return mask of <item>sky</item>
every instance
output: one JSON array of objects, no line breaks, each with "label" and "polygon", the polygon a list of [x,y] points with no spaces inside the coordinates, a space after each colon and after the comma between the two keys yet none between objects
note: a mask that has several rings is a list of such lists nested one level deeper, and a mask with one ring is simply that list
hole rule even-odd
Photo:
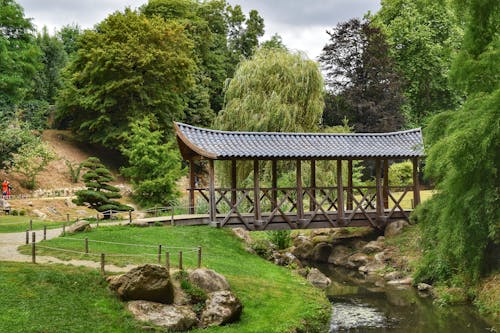
[{"label": "sky", "polygon": [[[284,43],[289,49],[303,51],[312,59],[316,59],[320,54],[323,47],[329,40],[326,31],[334,27],[337,23],[345,21],[353,17],[361,17],[369,11],[376,12],[380,7],[380,0],[242,0],[228,0],[228,3],[241,5],[245,13],[255,8],[264,19],[265,27],[265,34],[262,40],[268,40],[276,33],[281,36]],[[76,23],[83,28],[91,28],[110,14],[118,10],[122,11],[125,7],[138,8],[148,0],[16,0],[24,9],[26,17],[30,18],[39,31],[45,25],[51,33],[65,25]]]}]

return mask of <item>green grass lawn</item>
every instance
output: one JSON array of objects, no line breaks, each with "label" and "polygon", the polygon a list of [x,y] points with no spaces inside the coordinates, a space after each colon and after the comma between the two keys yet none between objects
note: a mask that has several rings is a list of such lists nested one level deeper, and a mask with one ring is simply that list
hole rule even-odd
[{"label": "green grass lawn", "polygon": [[65,332],[138,332],[139,324],[128,314],[124,311],[122,303],[108,291],[102,278],[96,271],[78,267],[55,265],[38,265],[19,263],[1,262],[0,267],[0,332],[18,333]]},{"label": "green grass lawn", "polygon": [[[194,248],[199,245],[203,247],[203,266],[213,269],[226,276],[233,289],[244,305],[244,311],[240,322],[225,327],[206,329],[199,332],[264,332],[268,333],[279,332],[293,332],[297,328],[304,328],[304,321],[316,327],[309,327],[308,332],[322,332],[330,314],[330,306],[322,292],[309,285],[305,280],[286,268],[276,266],[259,257],[246,252],[241,241],[233,236],[230,230],[205,227],[161,227],[139,228],[122,226],[109,228],[105,227],[86,233],[44,241],[39,245],[83,251],[83,242],[68,239],[87,237],[91,240],[101,240],[126,243],[158,245],[156,244],[166,244],[171,254],[172,266],[177,266],[179,247]],[[111,254],[145,254],[138,257],[119,257],[107,256],[107,262],[118,264],[154,262],[156,258],[156,248],[132,247],[90,242],[90,253],[95,254],[102,253]],[[65,259],[86,257],[78,254],[60,252],[40,248],[37,253],[53,255]],[[184,268],[195,267],[197,258],[196,252],[184,253]],[[89,255],[87,259],[98,260],[98,255]],[[30,248],[24,246],[22,251],[28,253]]]},{"label": "green grass lawn", "polygon": [[[33,222],[32,226],[33,230],[42,230],[44,226],[47,226],[47,229],[62,228],[63,222],[59,221],[51,221],[35,219],[31,217],[27,216],[18,216],[4,215],[0,217],[0,233],[4,233],[21,232],[28,230],[29,226],[30,218]],[[116,221],[117,220],[100,220],[100,224]],[[96,223],[92,220],[88,220],[92,223]],[[74,223],[74,220],[69,222]],[[68,223],[65,224],[68,225]]]}]

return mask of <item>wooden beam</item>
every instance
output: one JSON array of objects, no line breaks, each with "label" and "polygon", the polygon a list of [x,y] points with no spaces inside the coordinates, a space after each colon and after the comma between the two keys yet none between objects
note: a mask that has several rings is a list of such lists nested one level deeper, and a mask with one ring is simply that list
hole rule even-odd
[{"label": "wooden beam", "polygon": [[236,205],[237,199],[237,194],[236,190],[237,186],[237,175],[236,164],[236,160],[231,160],[231,203],[233,206]]},{"label": "wooden beam", "polygon": [[271,172],[272,174],[271,176],[272,180],[271,178],[272,185],[271,183],[272,191],[272,201],[273,201],[271,205],[273,211],[276,208],[277,204],[277,198],[278,194],[277,189],[277,160],[272,160],[272,168]]},{"label": "wooden beam", "polygon": [[347,182],[348,180],[347,189],[347,194],[348,192],[347,201],[347,210],[352,210],[353,208],[353,202],[352,198],[353,194],[353,162],[352,160],[348,160],[348,177]]},{"label": "wooden beam", "polygon": [[316,162],[315,160],[311,160],[311,173],[310,175],[311,191],[310,206],[309,204],[310,210],[311,211],[315,211],[316,209],[315,198],[316,200]]},{"label": "wooden beam", "polygon": [[194,214],[195,210],[195,190],[194,190],[196,185],[195,182],[195,176],[196,178],[195,171],[195,164],[192,158],[189,161],[189,182],[190,186],[189,191],[189,212],[190,214]]},{"label": "wooden beam", "polygon": [[343,181],[342,176],[342,160],[338,159],[337,162],[337,206],[338,210],[337,218],[338,224],[339,226],[344,225],[345,221],[344,199]]},{"label": "wooden beam", "polygon": [[389,164],[388,159],[384,159],[383,162],[383,200],[384,208],[387,209],[389,208]]},{"label": "wooden beam", "polygon": [[208,170],[209,174],[209,203],[210,209],[209,214],[211,224],[212,223],[217,223],[216,216],[217,211],[216,209],[215,188],[215,179],[214,160],[209,158],[208,163],[209,161],[209,166]]},{"label": "wooden beam", "polygon": [[382,189],[381,172],[381,163],[380,159],[376,159],[376,167],[375,165],[376,171],[376,213],[378,222],[383,221],[384,213],[383,193]]},{"label": "wooden beam", "polygon": [[259,160],[254,160],[254,171],[253,175],[254,179],[254,220],[255,218],[254,225],[257,230],[262,224],[262,220],[260,204],[260,198],[259,167]]},{"label": "wooden beam", "polygon": [[413,165],[413,188],[414,204],[415,208],[419,203],[420,205],[420,188],[418,174],[418,158],[414,158],[412,159]]},{"label": "wooden beam", "polygon": [[303,218],[304,220],[303,198],[303,190],[302,175],[301,160],[296,160],[296,181],[297,187],[296,185],[297,195],[297,220],[301,225]]}]

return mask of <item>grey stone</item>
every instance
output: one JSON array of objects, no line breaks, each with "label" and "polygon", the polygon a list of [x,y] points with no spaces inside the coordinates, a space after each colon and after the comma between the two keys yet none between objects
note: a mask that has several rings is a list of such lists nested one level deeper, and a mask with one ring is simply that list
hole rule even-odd
[{"label": "grey stone", "polygon": [[338,245],[333,247],[332,251],[328,259],[328,262],[334,264],[334,265],[345,266],[347,262],[347,259],[351,251],[348,247],[342,245]]},{"label": "grey stone", "polygon": [[298,258],[303,259],[308,259],[314,247],[314,245],[311,241],[307,239],[308,238],[304,239],[301,237],[297,237],[295,241],[294,242],[294,247],[292,251],[292,254]]},{"label": "grey stone", "polygon": [[167,269],[161,266],[147,264],[145,265],[139,266],[120,276],[110,281],[109,288],[117,293],[120,298],[124,300],[144,300],[168,304],[172,304],[174,299],[174,292],[172,283]]},{"label": "grey stone", "polygon": [[90,224],[88,221],[84,220],[79,220],[81,221],[78,221],[69,226],[66,230],[69,233],[73,233],[89,231],[91,228]]},{"label": "grey stone", "polygon": [[186,331],[196,326],[198,322],[196,315],[189,306],[185,306],[167,305],[148,301],[138,300],[136,301],[132,301],[127,304],[127,308],[134,316],[137,320],[148,322],[161,327],[169,331]]},{"label": "grey stone", "polygon": [[47,215],[39,210],[35,209],[32,212],[35,216],[43,220],[47,218]]},{"label": "grey stone", "polygon": [[324,243],[318,243],[313,249],[311,253],[310,259],[316,262],[327,263],[331,253],[332,253],[332,247],[330,244]]},{"label": "grey stone", "polygon": [[405,228],[409,226],[408,222],[404,220],[399,220],[390,223],[386,225],[384,233],[384,236],[387,238],[393,237],[402,233],[404,229]]},{"label": "grey stone", "polygon": [[225,277],[212,270],[204,268],[199,268],[189,272],[189,281],[196,286],[208,293],[225,290],[230,290],[230,286]]},{"label": "grey stone", "polygon": [[432,286],[428,284],[424,283],[418,283],[417,287],[418,291],[423,292],[428,292],[432,290]]},{"label": "grey stone", "polygon": [[386,283],[389,285],[410,285],[413,283],[413,279],[410,277],[405,277],[407,278],[403,278],[395,280],[391,280]]},{"label": "grey stone", "polygon": [[367,242],[361,239],[357,238],[350,241],[350,245],[353,249],[358,250],[362,250],[362,249],[367,243]]},{"label": "grey stone", "polygon": [[402,278],[403,276],[403,274],[399,271],[394,271],[392,272],[387,273],[384,275],[384,279],[389,281],[390,280],[398,280]]},{"label": "grey stone", "polygon": [[316,268],[312,268],[309,272],[307,276],[307,280],[314,286],[322,289],[326,289],[331,283],[331,281],[327,276],[322,273]]},{"label": "grey stone", "polygon": [[351,267],[352,268],[357,268],[359,267],[367,264],[369,260],[368,256],[362,253],[355,253],[347,258],[347,266]]},{"label": "grey stone", "polygon": [[382,251],[384,248],[383,244],[377,241],[371,241],[365,245],[362,249],[362,252],[366,254],[370,254]]},{"label": "grey stone", "polygon": [[241,301],[230,291],[224,290],[222,291],[218,291],[208,294],[208,299],[206,300],[205,307],[201,315],[201,321],[200,325],[203,327],[217,326],[237,321],[240,318],[243,308]]}]

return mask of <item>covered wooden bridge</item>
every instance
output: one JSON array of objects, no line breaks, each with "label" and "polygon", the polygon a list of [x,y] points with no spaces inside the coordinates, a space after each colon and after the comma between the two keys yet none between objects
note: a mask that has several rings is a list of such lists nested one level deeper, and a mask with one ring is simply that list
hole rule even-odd
[{"label": "covered wooden bridge", "polygon": [[[176,135],[182,156],[190,164],[190,179],[189,198],[191,214],[196,211],[195,203],[206,200],[209,213],[207,222],[215,226],[245,227],[250,230],[284,229],[357,226],[370,226],[382,228],[391,220],[408,218],[411,208],[403,209],[402,200],[410,196],[414,207],[420,203],[418,172],[418,160],[424,153],[421,129],[389,133],[349,134],[239,132],[211,130],[175,122]],[[388,184],[389,160],[411,159],[413,163],[413,182],[411,186],[393,187]],[[373,159],[375,166],[375,186],[353,186],[353,161]],[[336,163],[336,186],[316,186],[316,162],[320,160],[327,160]],[[278,187],[278,161],[287,161],[295,164],[296,172],[295,187]],[[239,161],[253,161],[253,187],[238,187],[236,174]],[[231,165],[230,187],[216,187],[215,161],[225,161]],[[201,160],[208,160],[208,188],[199,186],[195,174],[195,163]],[[261,187],[263,160],[270,166],[270,187]],[[306,162],[310,171],[308,184],[304,183],[303,171]],[[347,177],[342,172],[342,164],[347,164]]]}]

